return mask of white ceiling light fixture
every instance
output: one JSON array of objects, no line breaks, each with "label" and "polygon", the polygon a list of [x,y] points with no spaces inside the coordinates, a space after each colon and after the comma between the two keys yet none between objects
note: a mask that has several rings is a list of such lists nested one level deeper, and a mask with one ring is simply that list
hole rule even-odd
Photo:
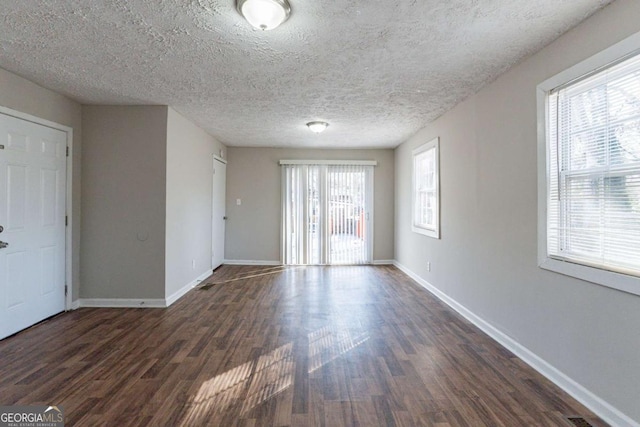
[{"label": "white ceiling light fixture", "polygon": [[329,123],[321,121],[314,121],[307,123],[307,126],[312,132],[316,133],[320,133],[327,129],[329,125]]},{"label": "white ceiling light fixture", "polygon": [[250,24],[256,28],[263,30],[272,30],[287,20],[291,12],[291,8],[288,0],[237,0],[237,10]]}]

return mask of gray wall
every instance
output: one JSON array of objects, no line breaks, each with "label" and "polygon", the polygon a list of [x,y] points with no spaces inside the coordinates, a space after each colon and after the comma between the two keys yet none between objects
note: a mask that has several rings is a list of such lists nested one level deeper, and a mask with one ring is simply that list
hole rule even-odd
[{"label": "gray wall", "polygon": [[[166,296],[170,296],[181,289],[211,268],[212,234],[212,193],[213,155],[219,155],[221,149],[226,150],[225,146],[169,107],[168,114],[167,135],[166,230]],[[195,259],[195,269],[191,266]]]},{"label": "gray wall", "polygon": [[[546,271],[537,267],[537,193],[536,86],[542,81],[630,35],[640,30],[640,1],[619,0],[499,78],[493,83],[425,128],[396,149],[395,218],[396,259],[430,283],[594,393],[634,419],[640,422],[640,297]],[[411,149],[437,136],[441,138],[441,163],[442,239],[436,240],[411,232]],[[426,270],[426,261],[431,261],[431,273]]]},{"label": "gray wall", "polygon": [[[394,173],[394,150],[336,150],[228,147],[227,187],[227,214],[228,218],[226,232],[225,258],[229,260],[280,261],[281,181],[281,169],[278,162],[282,159],[378,160],[374,175],[374,260],[392,260],[394,251],[393,236],[394,213],[393,209]],[[242,206],[235,205],[238,198],[242,200]]]},{"label": "gray wall", "polygon": [[85,298],[165,298],[165,266],[166,166],[167,120],[168,108],[164,106],[84,106],[82,116],[83,136],[82,207],[82,256],[80,297]]},{"label": "gray wall", "polygon": [[80,286],[80,241],[81,223],[80,219],[81,209],[81,164],[82,142],[82,109],[80,104],[64,96],[44,88],[5,70],[0,69],[0,105],[44,119],[73,128],[73,144],[72,163],[73,167],[72,184],[72,216],[73,220],[72,229],[72,276],[73,284],[72,295],[74,300],[78,299]]}]

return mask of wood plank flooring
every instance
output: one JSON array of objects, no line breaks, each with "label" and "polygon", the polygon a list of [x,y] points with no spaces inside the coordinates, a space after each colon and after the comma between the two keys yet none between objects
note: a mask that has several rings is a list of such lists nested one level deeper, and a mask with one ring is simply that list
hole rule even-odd
[{"label": "wood plank flooring", "polygon": [[567,416],[585,417],[593,426],[605,426],[604,422],[393,267],[256,267],[222,266],[206,282],[215,284],[205,290],[194,289],[168,309],[81,309],[57,316],[0,342],[0,405],[33,404],[55,404],[64,406],[67,425],[90,426],[434,426],[573,426]]}]

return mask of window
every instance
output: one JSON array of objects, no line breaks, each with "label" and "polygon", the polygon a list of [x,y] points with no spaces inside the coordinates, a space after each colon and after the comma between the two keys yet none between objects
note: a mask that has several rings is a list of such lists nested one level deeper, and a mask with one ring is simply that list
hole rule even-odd
[{"label": "window", "polygon": [[424,144],[413,151],[413,208],[412,231],[436,238],[439,238],[439,139],[437,138],[428,143]]},{"label": "window", "polygon": [[[597,64],[593,59],[548,82],[539,87],[544,96],[544,183],[543,194],[544,220],[540,251],[542,267],[640,295],[640,55],[611,58],[619,49],[612,49],[599,56],[598,60],[609,59],[606,64]],[[587,65],[593,68],[585,71]]]}]

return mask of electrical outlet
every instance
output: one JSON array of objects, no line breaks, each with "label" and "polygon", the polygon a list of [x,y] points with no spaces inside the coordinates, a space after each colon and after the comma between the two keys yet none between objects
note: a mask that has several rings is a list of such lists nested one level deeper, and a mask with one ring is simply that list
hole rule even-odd
[{"label": "electrical outlet", "polygon": [[240,206],[242,203],[241,199],[239,198],[235,200],[237,201],[236,202],[237,206]]},{"label": "electrical outlet", "polygon": [[430,272],[431,270],[431,264],[432,263],[428,262],[426,264],[427,271]]}]

